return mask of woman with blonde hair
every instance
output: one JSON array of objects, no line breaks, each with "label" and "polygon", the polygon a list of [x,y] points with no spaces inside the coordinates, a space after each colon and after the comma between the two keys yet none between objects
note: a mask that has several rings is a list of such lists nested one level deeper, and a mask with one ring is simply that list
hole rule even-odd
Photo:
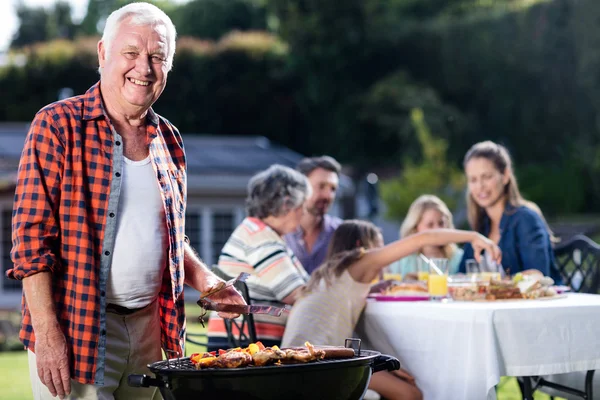
[{"label": "woman with blonde hair", "polygon": [[[489,140],[475,144],[466,154],[463,163],[467,181],[467,207],[469,224],[473,230],[482,234],[497,244],[503,250],[503,268],[513,274],[524,271],[537,270],[553,279],[559,284],[562,280],[555,263],[552,242],[552,234],[538,206],[524,199],[520,193],[509,153],[505,147]],[[464,254],[458,272],[465,272],[465,262],[473,257],[473,249],[467,244],[464,248]]]},{"label": "woman with blonde hair", "polygon": [[[440,228],[454,229],[453,219],[452,214],[445,203],[441,199],[436,196],[427,194],[419,197],[412,203],[402,224],[400,230],[400,238],[405,238],[411,235],[428,230]],[[454,242],[439,246],[425,246],[419,249],[415,252],[393,264],[389,268],[390,272],[401,274],[404,279],[413,277],[416,278],[416,270],[419,259],[419,252],[429,258],[444,258],[448,259],[448,266],[450,275],[456,273],[463,255],[463,251]]]},{"label": "woman with blonde hair", "polygon": [[[440,246],[454,242],[470,242],[476,258],[484,250],[490,253],[495,260],[501,260],[501,253],[498,247],[488,239],[476,232],[451,229],[435,229],[421,232],[383,246],[383,239],[378,228],[370,222],[358,220],[346,220],[337,228],[331,240],[327,258],[323,264],[313,272],[303,294],[294,305],[288,319],[282,343],[282,347],[301,346],[307,341],[317,345],[344,345],[345,339],[352,336],[359,317],[365,305],[371,287],[370,283],[389,263],[408,255],[425,246]],[[377,392],[387,400],[397,400],[422,399],[422,394],[416,385],[413,377],[403,370],[390,372],[382,371],[374,374],[369,384],[369,388]]]}]

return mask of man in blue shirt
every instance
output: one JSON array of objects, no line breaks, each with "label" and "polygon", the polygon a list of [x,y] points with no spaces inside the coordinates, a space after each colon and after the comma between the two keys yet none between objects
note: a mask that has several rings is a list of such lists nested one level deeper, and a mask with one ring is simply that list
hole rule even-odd
[{"label": "man in blue shirt", "polygon": [[306,175],[312,186],[312,195],[306,202],[306,211],[297,230],[285,236],[286,243],[293,251],[309,274],[322,264],[325,259],[329,242],[335,230],[343,220],[327,214],[327,212],[334,201],[339,184],[339,175],[341,171],[341,166],[336,160],[328,156],[318,157],[306,158],[300,161],[295,169]]}]

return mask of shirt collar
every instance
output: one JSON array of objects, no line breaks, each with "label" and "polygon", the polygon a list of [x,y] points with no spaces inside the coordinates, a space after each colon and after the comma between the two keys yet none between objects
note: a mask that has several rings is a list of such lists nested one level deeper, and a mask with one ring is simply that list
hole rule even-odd
[{"label": "shirt collar", "polygon": [[[100,89],[100,81],[99,81],[91,87],[85,94],[83,100],[84,105],[83,118],[85,120],[91,120],[103,117],[108,119],[106,112],[105,112]],[[157,137],[158,117],[151,107],[147,114],[147,119],[149,127],[149,138]]]},{"label": "shirt collar", "polygon": [[[511,215],[513,214],[517,207],[516,207],[507,201],[505,207],[500,223],[500,232],[502,232],[506,226]],[[481,233],[487,236],[490,230],[490,220],[489,216],[485,213],[482,223],[482,231]]]},{"label": "shirt collar", "polygon": [[[321,225],[321,229],[320,234],[323,232],[327,231],[328,229],[331,225],[331,218],[328,214],[324,214],[323,221],[322,219]],[[300,224],[298,227],[292,234],[294,236],[301,239],[304,235],[304,231],[301,226]]]},{"label": "shirt collar", "polygon": [[83,120],[91,120],[96,119],[102,117],[106,117],[103,108],[100,90],[100,83],[99,81],[91,87],[85,94],[83,100],[83,104],[84,108],[83,113]]}]

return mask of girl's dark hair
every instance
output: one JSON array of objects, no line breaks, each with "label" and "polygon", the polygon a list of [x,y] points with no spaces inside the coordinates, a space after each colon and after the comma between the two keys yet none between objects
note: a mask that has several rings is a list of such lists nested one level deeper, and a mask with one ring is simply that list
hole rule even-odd
[{"label": "girl's dark hair", "polygon": [[327,286],[331,285],[335,277],[339,277],[344,271],[364,254],[365,250],[373,247],[381,237],[381,232],[373,223],[361,220],[348,220],[340,224],[333,235],[328,248],[328,253],[325,262],[313,272],[310,279],[304,290],[308,292],[315,289],[324,281]]}]

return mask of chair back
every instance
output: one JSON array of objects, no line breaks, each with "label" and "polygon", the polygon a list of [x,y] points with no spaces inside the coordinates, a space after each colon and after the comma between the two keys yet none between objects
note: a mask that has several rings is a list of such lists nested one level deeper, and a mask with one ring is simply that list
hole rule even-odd
[{"label": "chair back", "polygon": [[555,247],[554,252],[558,269],[566,284],[570,286],[574,292],[600,294],[600,246],[588,237],[583,235],[577,235],[564,243],[559,244]]},{"label": "chair back", "polygon": [[[249,344],[257,341],[256,331],[253,314],[242,314],[238,319],[224,319],[224,321],[228,337],[229,344],[232,348],[239,347],[247,347]],[[248,288],[245,282],[237,281],[233,286],[240,292],[247,304],[251,304],[251,301]],[[212,272],[224,280],[229,280],[233,278],[225,273],[217,266],[213,266]]]}]

